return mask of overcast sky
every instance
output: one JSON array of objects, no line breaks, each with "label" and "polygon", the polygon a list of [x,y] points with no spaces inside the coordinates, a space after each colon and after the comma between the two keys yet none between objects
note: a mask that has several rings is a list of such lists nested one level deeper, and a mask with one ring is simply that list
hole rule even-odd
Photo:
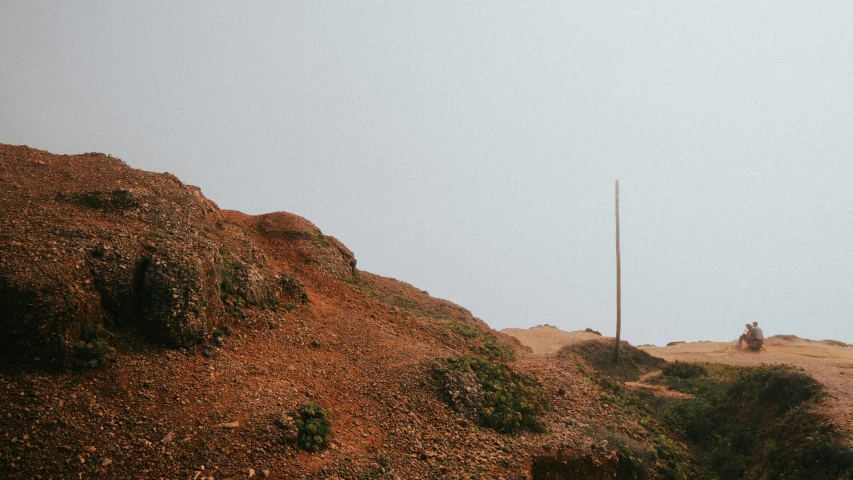
[{"label": "overcast sky", "polygon": [[403,280],[466,307],[496,329],[551,324],[570,331],[589,327],[615,334],[614,180],[621,180],[623,337],[634,344],[736,339],[746,321],[759,320],[766,333],[853,341],[853,2],[588,2],[218,2],[0,2],[0,142],[27,145],[57,153],[105,152],[141,169],[171,173],[196,186],[221,207],[256,214],[281,210],[300,214],[353,249],[363,270]]}]

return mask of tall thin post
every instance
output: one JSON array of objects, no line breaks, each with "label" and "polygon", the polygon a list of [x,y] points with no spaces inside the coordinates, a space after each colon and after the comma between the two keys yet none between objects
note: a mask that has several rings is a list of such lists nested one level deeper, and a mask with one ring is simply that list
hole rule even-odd
[{"label": "tall thin post", "polygon": [[615,233],[616,239],[616,335],[615,358],[615,363],[618,364],[619,360],[621,329],[621,269],[620,246],[619,210],[619,183],[616,179],[615,190],[615,209],[616,229]]}]

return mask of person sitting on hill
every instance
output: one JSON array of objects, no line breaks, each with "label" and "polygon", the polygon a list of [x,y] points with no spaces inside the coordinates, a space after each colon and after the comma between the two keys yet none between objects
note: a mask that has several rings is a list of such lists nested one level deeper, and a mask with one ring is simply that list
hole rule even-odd
[{"label": "person sitting on hill", "polygon": [[764,338],[763,331],[758,325],[758,321],[754,321],[752,325],[752,335],[755,341],[762,341],[763,343]]},{"label": "person sitting on hill", "polygon": [[748,345],[753,339],[753,326],[747,323],[745,324],[746,330],[739,338],[737,345],[738,349],[742,347],[742,342],[746,341]]}]

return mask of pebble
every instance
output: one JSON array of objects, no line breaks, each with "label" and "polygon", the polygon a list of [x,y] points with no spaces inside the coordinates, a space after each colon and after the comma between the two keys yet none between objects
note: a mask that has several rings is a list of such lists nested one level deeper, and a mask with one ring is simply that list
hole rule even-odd
[{"label": "pebble", "polygon": [[222,423],[215,425],[215,428],[220,428],[231,429],[238,428],[239,426],[239,422],[235,421],[234,422],[230,422]]}]

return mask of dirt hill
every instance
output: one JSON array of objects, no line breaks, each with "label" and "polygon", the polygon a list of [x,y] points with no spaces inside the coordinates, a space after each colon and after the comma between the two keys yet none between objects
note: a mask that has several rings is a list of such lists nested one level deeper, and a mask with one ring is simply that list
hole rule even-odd
[{"label": "dirt hill", "polygon": [[[256,216],[221,210],[198,190],[171,175],[138,171],[107,154],[57,155],[27,147],[0,145],[0,352],[0,471],[11,478],[322,478],[612,478],[626,467],[626,455],[605,439],[615,434],[630,439],[634,448],[654,453],[650,428],[608,402],[581,358],[539,356],[510,336],[495,332],[465,310],[405,283],[356,270],[354,253],[302,217],[282,212]],[[306,451],[298,408],[313,403],[332,411],[334,438],[319,452]],[[655,479],[659,461],[651,458],[644,468]]]},{"label": "dirt hill", "polygon": [[535,353],[543,355],[552,355],[556,354],[564,347],[590,341],[601,340],[607,338],[595,333],[584,331],[579,331],[567,332],[553,326],[547,325],[542,325],[527,329],[515,328],[507,328],[501,332],[517,339],[524,345],[528,347]]}]

